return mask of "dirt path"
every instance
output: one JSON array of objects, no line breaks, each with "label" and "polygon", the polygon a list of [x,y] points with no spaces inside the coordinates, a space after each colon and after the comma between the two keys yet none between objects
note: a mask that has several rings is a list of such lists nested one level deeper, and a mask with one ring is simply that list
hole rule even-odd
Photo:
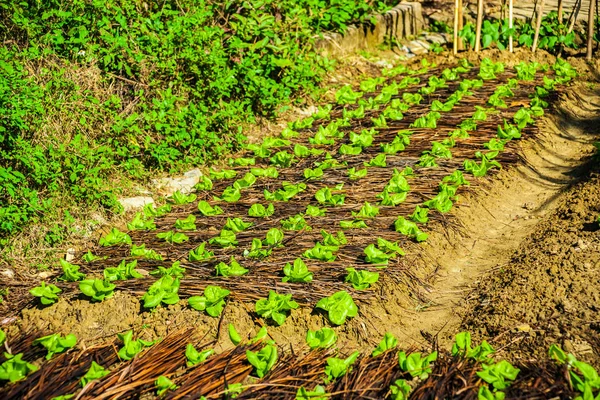
[{"label": "dirt path", "polygon": [[562,98],[555,112],[549,112],[539,123],[543,128],[538,140],[522,143],[526,163],[510,170],[504,171],[481,193],[464,199],[456,214],[464,222],[464,233],[447,238],[442,234],[432,235],[430,240],[432,256],[439,264],[439,276],[429,295],[433,303],[420,312],[414,312],[404,320],[403,339],[408,344],[422,345],[423,331],[433,335],[439,334],[439,343],[448,345],[461,322],[460,310],[465,308],[468,292],[480,282],[483,273],[487,273],[507,263],[522,241],[532,233],[540,221],[555,209],[565,189],[578,180],[583,160],[593,152],[594,130],[585,121],[593,118],[600,108],[600,94],[587,91],[585,95],[574,97],[573,93],[580,93],[585,89],[570,90],[571,98]]}]

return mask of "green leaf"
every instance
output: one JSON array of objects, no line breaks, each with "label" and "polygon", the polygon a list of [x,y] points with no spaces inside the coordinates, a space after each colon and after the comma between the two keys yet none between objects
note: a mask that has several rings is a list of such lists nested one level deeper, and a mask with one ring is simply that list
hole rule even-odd
[{"label": "green leaf", "polygon": [[358,170],[354,167],[351,168],[347,170],[348,174],[350,180],[357,180],[361,178],[363,178],[367,176],[367,168],[364,168],[360,170]]},{"label": "green leaf", "polygon": [[211,179],[210,178],[206,176],[202,176],[197,184],[194,186],[197,191],[209,191],[213,189],[213,183]]},{"label": "green leaf", "polygon": [[277,348],[274,345],[268,344],[257,352],[253,352],[249,350],[246,351],[246,355],[249,362],[254,368],[254,372],[259,378],[263,378],[272,368],[278,360]]},{"label": "green leaf", "polygon": [[510,382],[515,380],[520,370],[514,367],[506,360],[501,360],[500,362],[490,365],[486,364],[482,364],[483,371],[476,372],[481,379],[490,384],[497,390],[505,390],[510,384]]},{"label": "green leaf", "polygon": [[231,179],[235,177],[238,173],[234,170],[230,170],[224,169],[220,171],[217,171],[211,168],[210,173],[210,179],[215,180]]},{"label": "green leaf", "polygon": [[190,251],[188,256],[188,260],[192,262],[203,261],[205,261],[214,258],[214,253],[205,249],[206,243],[207,242],[202,242],[197,248]]},{"label": "green leaf", "polygon": [[176,260],[168,269],[163,266],[158,266],[157,269],[149,273],[152,275],[161,277],[165,276],[169,276],[177,278],[183,278],[186,271],[185,268],[180,266],[181,262]]},{"label": "green leaf", "polygon": [[272,167],[262,168],[252,168],[250,171],[253,175],[257,177],[261,177],[274,178],[274,179],[278,178],[279,174],[278,170],[274,167],[270,166]]},{"label": "green leaf", "polygon": [[240,218],[236,217],[234,218],[228,218],[225,224],[223,229],[226,229],[234,233],[238,233],[248,229],[249,228],[254,224],[251,222],[245,222]]},{"label": "green leaf", "polygon": [[157,234],[156,236],[158,239],[162,239],[168,243],[171,244],[180,244],[189,240],[189,237],[183,233],[171,231],[166,231],[168,232],[162,232]]},{"label": "green leaf", "polygon": [[394,384],[390,385],[390,394],[391,392],[390,400],[409,400],[409,395],[412,389],[410,385],[403,379],[399,379],[394,382]]},{"label": "green leaf", "polygon": [[185,353],[186,359],[186,365],[189,367],[203,363],[212,355],[216,352],[212,349],[207,349],[200,352],[191,344],[187,344]]},{"label": "green leaf", "polygon": [[432,370],[430,364],[437,359],[437,352],[432,353],[426,357],[422,357],[421,353],[415,352],[407,356],[405,352],[401,351],[398,355],[400,368],[402,371],[407,372],[413,377],[417,377],[422,380],[426,380]]},{"label": "green leaf", "polygon": [[360,212],[352,212],[352,216],[356,218],[372,218],[376,217],[379,213],[379,208],[373,205],[368,202],[365,202],[364,204],[359,211]]},{"label": "green leaf", "polygon": [[138,212],[130,223],[127,224],[127,228],[130,230],[155,230],[156,226],[153,219],[148,219],[142,212]]},{"label": "green leaf", "polygon": [[41,305],[49,305],[55,303],[58,299],[58,294],[63,291],[53,284],[46,285],[46,283],[42,281],[39,286],[35,287],[29,291],[31,295],[35,296],[40,298]]},{"label": "green leaf", "polygon": [[302,214],[298,214],[293,216],[292,216],[285,220],[281,220],[281,225],[284,230],[296,230],[294,231],[303,230],[310,230],[311,228],[306,221]]},{"label": "green leaf", "polygon": [[144,276],[135,269],[137,265],[137,260],[133,260],[132,262],[128,263],[124,260],[116,267],[108,267],[104,269],[103,274],[105,279],[109,281],[133,279],[141,278]]},{"label": "green leaf", "polygon": [[342,220],[341,222],[340,220],[340,227],[343,229],[360,229],[369,228],[363,220],[356,220],[350,221],[346,220]]},{"label": "green leaf", "polygon": [[271,319],[278,325],[282,325],[285,321],[288,311],[298,308],[298,303],[292,300],[291,294],[279,294],[271,290],[269,292],[268,298],[258,300],[255,305],[255,310],[258,315],[266,319]]},{"label": "green leaf", "polygon": [[329,262],[335,261],[336,257],[333,253],[338,250],[338,246],[327,246],[317,242],[313,248],[305,250],[303,256],[309,259],[314,259]]},{"label": "green leaf", "polygon": [[213,245],[217,245],[223,248],[231,247],[235,247],[238,243],[237,238],[235,233],[228,229],[224,229],[220,232],[219,236],[209,239],[209,244]]},{"label": "green leaf", "polygon": [[79,288],[84,295],[91,298],[94,301],[100,302],[106,299],[113,297],[116,285],[111,283],[108,279],[103,280],[97,279],[91,280],[84,280],[79,283]]},{"label": "green leaf", "polygon": [[396,254],[389,254],[377,248],[376,248],[374,244],[370,244],[364,249],[365,259],[366,263],[387,265],[389,259],[394,257]]},{"label": "green leaf", "polygon": [[241,276],[246,274],[250,271],[244,268],[235,260],[234,256],[231,256],[230,263],[229,265],[221,261],[216,267],[216,275],[219,276],[229,277],[230,276]]},{"label": "green leaf", "polygon": [[357,359],[361,352],[356,351],[347,358],[343,359],[333,357],[327,358],[327,365],[325,368],[325,373],[326,375],[325,382],[328,383],[345,375],[351,371],[351,366],[355,363]]},{"label": "green leaf", "polygon": [[122,232],[115,228],[112,228],[110,232],[100,239],[99,244],[106,247],[120,245],[125,244],[130,245],[132,244],[131,237],[127,234]]},{"label": "green leaf", "polygon": [[275,211],[274,206],[271,202],[267,207],[259,203],[255,203],[250,207],[248,212],[248,216],[252,217],[263,218],[269,217],[273,215]]},{"label": "green leaf", "polygon": [[305,212],[306,216],[315,217],[321,217],[326,215],[326,211],[328,211],[324,208],[322,209],[316,206],[310,205],[308,205],[306,210]]},{"label": "green leaf", "polygon": [[191,203],[195,201],[197,197],[195,194],[184,194],[178,190],[178,191],[174,192],[172,196],[167,198],[167,201],[174,204],[179,205],[187,204]]},{"label": "green leaf", "polygon": [[80,266],[72,264],[66,261],[61,259],[60,262],[63,271],[63,275],[58,279],[63,281],[74,282],[81,280],[85,278],[85,274],[79,272]]},{"label": "green leaf", "polygon": [[386,159],[386,154],[382,153],[380,154],[379,154],[368,162],[364,162],[364,165],[368,167],[385,167],[387,166]]},{"label": "green leaf", "polygon": [[163,260],[162,256],[154,250],[145,248],[145,243],[139,246],[132,244],[130,251],[130,255],[133,257],[138,257],[149,260]]},{"label": "green leaf", "polygon": [[421,231],[414,222],[408,220],[401,216],[397,218],[394,224],[396,231],[415,239],[418,243],[427,240],[428,234]]},{"label": "green leaf", "polygon": [[311,391],[310,391],[303,387],[303,386],[299,388],[296,394],[295,400],[326,400],[330,397],[326,393],[325,389],[322,385],[318,385]]},{"label": "green leaf", "polygon": [[160,376],[156,379],[155,383],[156,391],[157,396],[162,397],[166,392],[170,390],[174,390],[178,388],[178,386],[174,384],[174,382],[168,378],[164,376]]},{"label": "green leaf", "polygon": [[133,331],[129,330],[129,331],[119,334],[117,334],[118,338],[123,342],[123,347],[118,351],[118,355],[122,361],[127,361],[132,359],[144,349],[144,347],[148,347],[154,344],[154,342],[150,342],[140,339],[133,340]]},{"label": "green leaf", "polygon": [[349,293],[345,291],[339,291],[329,297],[323,298],[316,304],[316,308],[320,308],[328,312],[328,315],[330,322],[336,325],[343,325],[348,317],[354,317],[358,315],[358,308],[354,302],[354,301]]},{"label": "green leaf", "polygon": [[305,169],[304,170],[304,178],[310,180],[316,180],[322,178],[324,174],[322,169],[318,168],[313,169],[307,168]]},{"label": "green leaf", "polygon": [[394,335],[388,332],[386,332],[382,340],[377,347],[373,350],[372,354],[373,358],[387,351],[395,348],[398,344],[398,342]]},{"label": "green leaf", "polygon": [[315,349],[320,348],[322,349],[331,347],[335,344],[337,340],[337,336],[334,330],[328,327],[324,327],[316,331],[308,330],[306,338],[306,342],[311,349]]},{"label": "green leaf", "polygon": [[428,215],[429,209],[423,207],[423,208],[417,205],[414,212],[412,213],[410,217],[414,222],[423,224],[427,223],[429,219]]},{"label": "green leaf", "polygon": [[232,343],[236,346],[241,342],[241,338],[239,334],[235,328],[233,324],[229,323],[228,327],[229,337]]},{"label": "green leaf", "polygon": [[309,271],[306,265],[302,259],[298,258],[294,261],[293,266],[289,263],[284,266],[283,270],[285,277],[282,278],[282,282],[286,282],[307,283],[313,281],[313,273]]},{"label": "green leaf", "polygon": [[80,382],[82,387],[85,387],[89,382],[100,379],[109,374],[111,372],[98,364],[94,361],[92,361],[90,367],[86,373],[81,379]]},{"label": "green leaf", "polygon": [[368,288],[373,284],[377,282],[379,278],[379,273],[375,272],[371,272],[367,270],[362,270],[358,271],[353,268],[346,268],[347,273],[348,273],[345,279],[345,282],[351,283],[354,289],[359,290],[364,290]]},{"label": "green leaf", "polygon": [[42,345],[47,351],[46,360],[51,359],[54,354],[62,353],[63,352],[70,348],[72,348],[77,344],[77,339],[75,335],[71,334],[61,337],[58,333],[46,336],[36,339],[31,343],[34,345]]},{"label": "green leaf", "polygon": [[4,353],[5,357],[7,360],[0,365],[0,381],[5,380],[13,383],[23,379],[28,375],[33,372],[37,371],[40,368],[36,366],[23,360],[22,361],[23,353],[20,353],[16,355],[12,355],[8,353]]},{"label": "green leaf", "polygon": [[315,199],[321,204],[335,206],[343,205],[345,198],[345,194],[333,194],[332,190],[329,187],[325,187],[318,190],[315,194]]},{"label": "green leaf", "polygon": [[277,228],[272,228],[267,232],[264,244],[272,247],[279,246],[283,243],[284,235],[283,231]]},{"label": "green leaf", "polygon": [[147,292],[142,296],[143,306],[145,308],[154,308],[162,303],[169,305],[175,304],[179,302],[179,298],[178,293],[180,285],[180,280],[169,275],[164,275],[150,286]]},{"label": "green leaf", "polygon": [[212,206],[207,202],[203,200],[201,200],[198,204],[198,209],[202,215],[207,216],[214,216],[223,214],[223,211],[218,205]]},{"label": "green leaf", "polygon": [[207,285],[204,291],[204,296],[191,296],[188,300],[188,304],[194,309],[200,311],[206,311],[206,313],[212,317],[218,317],[222,312],[225,305],[225,299],[230,293],[230,291],[214,285]]},{"label": "green leaf", "polygon": [[153,204],[151,203],[150,203],[145,205],[143,211],[146,218],[150,218],[159,217],[165,215],[170,212],[172,208],[170,204],[166,204],[162,206],[155,208]]}]

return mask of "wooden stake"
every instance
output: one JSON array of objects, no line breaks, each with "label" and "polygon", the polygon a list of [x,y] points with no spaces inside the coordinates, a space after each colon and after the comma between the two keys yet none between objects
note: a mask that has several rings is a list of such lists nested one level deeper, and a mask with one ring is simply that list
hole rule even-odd
[{"label": "wooden stake", "polygon": [[592,55],[593,38],[594,30],[594,18],[595,14],[594,10],[595,6],[595,0],[590,0],[590,3],[588,17],[588,31],[587,50],[586,59],[591,61]]},{"label": "wooden stake", "polygon": [[545,0],[541,0],[539,7],[539,9],[537,15],[537,19],[534,38],[532,49],[532,53],[536,51],[539,38],[539,36],[541,25]]},{"label": "wooden stake", "polygon": [[576,3],[575,8],[575,12],[570,16],[572,17],[569,28],[567,34],[571,33],[573,31],[574,25],[578,17],[579,12],[581,8],[582,2],[582,0],[577,0]]},{"label": "wooden stake", "polygon": [[[459,7],[458,8],[458,31],[460,32],[463,28],[463,0],[458,0]],[[459,37],[458,40],[458,50],[464,50],[464,43],[461,37]]]},{"label": "wooden stake", "polygon": [[459,0],[455,0],[454,16],[453,37],[453,53],[455,56],[458,52],[458,27],[459,23],[458,20],[458,16]]},{"label": "wooden stake", "polygon": [[560,24],[562,23],[563,5],[563,0],[558,0],[558,6],[557,15],[558,23]]},{"label": "wooden stake", "polygon": [[[513,27],[513,0],[509,0],[509,29],[512,29]],[[509,51],[512,52],[513,52],[513,38],[512,33],[509,37]]]},{"label": "wooden stake", "polygon": [[479,52],[481,48],[481,30],[482,26],[483,10],[483,0],[478,0],[477,9],[477,14],[476,35],[475,48],[475,52]]}]

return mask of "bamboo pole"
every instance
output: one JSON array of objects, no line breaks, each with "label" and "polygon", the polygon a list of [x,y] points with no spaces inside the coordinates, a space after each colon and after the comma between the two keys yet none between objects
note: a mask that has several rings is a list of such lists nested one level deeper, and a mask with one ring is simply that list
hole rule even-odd
[{"label": "bamboo pole", "polygon": [[[513,0],[509,0],[509,29],[511,29],[512,31],[513,25]],[[512,52],[513,52],[513,36],[511,32],[511,34],[509,37],[509,51]]]},{"label": "bamboo pole", "polygon": [[[463,28],[463,0],[458,0],[459,7],[458,8],[458,31],[460,32]],[[464,50],[464,43],[461,37],[458,37],[458,50]]]},{"label": "bamboo pole", "polygon": [[563,0],[558,0],[558,8],[557,13],[558,23],[560,24],[562,23],[563,5]]},{"label": "bamboo pole", "polygon": [[570,24],[567,34],[571,33],[573,31],[574,25],[578,17],[579,12],[581,8],[582,0],[577,0],[574,13],[572,14],[572,18]]},{"label": "bamboo pole", "polygon": [[481,48],[481,30],[482,26],[483,10],[483,0],[478,0],[477,9],[477,14],[476,35],[475,48],[475,52],[479,52]]},{"label": "bamboo pole", "polygon": [[595,6],[595,0],[590,0],[590,3],[588,17],[588,31],[587,46],[587,50],[586,59],[591,61],[592,55],[593,38],[594,30],[594,18],[595,14],[594,10]]},{"label": "bamboo pole", "polygon": [[458,16],[459,0],[455,0],[454,15],[453,37],[453,53],[455,56],[458,52]]},{"label": "bamboo pole", "polygon": [[541,0],[539,7],[539,9],[537,15],[537,19],[535,31],[534,39],[532,47],[532,52],[535,52],[537,48],[542,19],[545,0]]}]

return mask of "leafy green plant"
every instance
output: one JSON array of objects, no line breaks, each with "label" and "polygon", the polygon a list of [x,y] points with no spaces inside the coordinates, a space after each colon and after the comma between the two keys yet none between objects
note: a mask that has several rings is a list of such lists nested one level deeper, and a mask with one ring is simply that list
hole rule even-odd
[{"label": "leafy green plant", "polygon": [[133,332],[134,331],[130,330],[124,333],[117,334],[118,338],[123,342],[123,347],[118,351],[118,355],[122,361],[127,361],[133,359],[136,355],[140,353],[144,348],[152,346],[155,342],[151,341],[147,341],[140,339],[133,340]]},{"label": "leafy green plant", "polygon": [[250,250],[244,250],[244,256],[251,258],[265,258],[271,255],[273,249],[269,248],[263,248],[263,242],[257,238],[253,238],[252,241]]},{"label": "leafy green plant", "polygon": [[254,367],[254,371],[259,378],[263,378],[272,368],[276,363],[278,359],[278,354],[276,346],[268,344],[257,352],[255,352],[248,350],[246,352],[246,356],[250,364]]},{"label": "leafy green plant", "polygon": [[241,276],[246,274],[250,271],[248,269],[244,268],[235,260],[234,256],[231,256],[230,263],[228,264],[221,262],[216,266],[216,275],[219,276],[229,277],[230,276]]},{"label": "leafy green plant", "polygon": [[194,193],[189,194],[185,194],[178,190],[177,190],[169,197],[167,197],[167,201],[174,204],[178,205],[182,205],[191,203],[195,201],[197,197]]},{"label": "leafy green plant", "polygon": [[338,151],[340,155],[358,155],[362,153],[362,147],[349,145],[350,144],[342,144],[339,149]]},{"label": "leafy green plant", "polygon": [[285,220],[281,220],[281,225],[284,230],[292,230],[296,231],[303,230],[310,230],[311,228],[307,222],[302,214],[296,214],[298,215],[291,216]]},{"label": "leafy green plant", "polygon": [[338,104],[353,104],[364,95],[362,92],[354,92],[349,84],[339,89],[335,94],[335,99]]},{"label": "leafy green plant", "polygon": [[85,274],[79,272],[80,266],[72,264],[66,261],[61,259],[60,261],[61,267],[63,271],[63,275],[58,279],[60,280],[69,282],[73,282],[81,280],[85,278]]},{"label": "leafy green plant", "polygon": [[343,229],[358,229],[369,228],[363,220],[356,219],[354,220],[341,220],[340,223],[340,227]]},{"label": "leafy green plant", "polygon": [[370,202],[365,202],[364,204],[358,212],[352,212],[352,216],[356,218],[372,218],[376,217],[379,213],[379,208],[369,203]]},{"label": "leafy green plant", "polygon": [[132,244],[130,251],[130,255],[133,257],[138,257],[149,260],[163,260],[162,256],[154,250],[150,249],[146,249],[145,244],[139,246]]},{"label": "leafy green plant", "polygon": [[304,191],[307,187],[305,183],[301,182],[297,184],[293,184],[289,182],[284,181],[282,184],[282,189],[279,189],[272,193],[266,189],[264,191],[264,196],[267,201],[282,201],[287,202],[298,194]]},{"label": "leafy green plant", "polygon": [[412,389],[410,385],[404,379],[399,379],[394,382],[390,387],[391,400],[408,400],[410,393]]},{"label": "leafy green plant", "polygon": [[345,282],[351,283],[354,289],[359,290],[364,290],[368,288],[379,280],[379,273],[366,270],[357,270],[353,268],[346,268],[347,274]]},{"label": "leafy green plant", "polygon": [[356,351],[345,359],[335,358],[337,357],[331,357],[327,358],[327,365],[325,369],[326,378],[324,379],[326,383],[328,383],[334,380],[342,377],[352,370],[351,368],[358,358],[360,352]]},{"label": "leafy green plant", "polygon": [[176,278],[182,278],[186,272],[185,268],[180,266],[181,262],[176,260],[171,266],[167,268],[163,266],[158,266],[157,269],[150,272],[151,275],[161,277],[166,276],[170,276]]},{"label": "leafy green plant", "polygon": [[463,165],[465,170],[471,174],[476,177],[480,177],[485,176],[490,169],[495,167],[498,168],[502,168],[498,161],[493,160],[489,160],[486,155],[482,155],[480,164],[473,160],[465,160]]},{"label": "leafy green plant", "polygon": [[280,175],[276,167],[270,166],[271,167],[261,168],[251,168],[250,172],[255,176],[257,177],[272,178],[276,179]]},{"label": "leafy green plant", "polygon": [[332,190],[328,187],[325,187],[318,190],[315,194],[315,199],[321,204],[332,206],[336,206],[343,205],[345,198],[345,194],[333,194]]},{"label": "leafy green plant", "polygon": [[296,395],[295,400],[326,400],[329,398],[326,392],[324,387],[318,384],[313,390],[309,390],[302,386],[297,391]]},{"label": "leafy green plant", "polygon": [[56,286],[52,284],[47,285],[43,280],[40,285],[30,290],[29,293],[34,296],[40,298],[41,305],[50,305],[54,303],[58,300],[58,294],[62,292],[62,290]]},{"label": "leafy green plant", "polygon": [[467,331],[458,333],[455,337],[455,341],[452,347],[451,352],[453,356],[460,356],[474,359],[479,362],[485,363],[491,361],[490,357],[494,352],[494,350],[485,340],[479,345],[474,348],[471,345],[471,334]]},{"label": "leafy green plant", "polygon": [[225,305],[225,299],[230,293],[230,291],[213,285],[207,285],[204,291],[204,296],[191,296],[188,300],[188,304],[194,309],[200,311],[206,311],[207,314],[213,317],[218,317],[222,312]]},{"label": "leafy green plant", "polygon": [[179,232],[169,231],[165,232],[157,233],[156,237],[165,241],[170,244],[180,244],[189,240],[189,237],[183,233]]},{"label": "leafy green plant", "polygon": [[394,253],[390,253],[383,251],[379,249],[373,244],[369,244],[364,250],[365,257],[365,261],[372,264],[378,264],[387,265],[389,259],[394,257],[395,255]]},{"label": "leafy green plant", "polygon": [[263,218],[269,217],[273,215],[275,211],[274,206],[271,202],[267,207],[259,203],[255,203],[249,208],[248,212],[248,216],[252,217]]},{"label": "leafy green plant", "polygon": [[297,258],[293,263],[293,265],[287,262],[283,269],[284,277],[282,278],[282,282],[306,283],[313,281],[313,273],[309,271],[305,263],[301,258]]},{"label": "leafy green plant", "polygon": [[77,339],[75,335],[69,334],[63,337],[56,333],[51,335],[46,336],[36,339],[31,343],[34,345],[40,345],[47,349],[46,361],[47,360],[51,359],[54,354],[62,353],[68,349],[72,348],[77,344]]},{"label": "leafy green plant", "polygon": [[207,202],[203,200],[201,200],[198,204],[198,210],[205,216],[214,216],[223,214],[223,212],[222,208],[217,205],[212,206]]},{"label": "leafy green plant", "polygon": [[428,215],[429,209],[424,207],[421,207],[417,205],[414,212],[410,216],[411,220],[415,221],[414,222],[423,224],[427,223],[429,219]]},{"label": "leafy green plant", "polygon": [[13,383],[23,379],[28,375],[33,372],[37,371],[40,368],[22,359],[24,353],[21,353],[14,355],[8,353],[4,353],[6,360],[0,366],[0,381],[5,380]]},{"label": "leafy green plant", "polygon": [[142,297],[143,305],[144,308],[153,308],[163,303],[170,305],[178,303],[179,299],[178,293],[180,285],[180,280],[169,275],[164,275],[153,283]]},{"label": "leafy green plant", "polygon": [[600,376],[594,367],[589,364],[579,360],[571,353],[567,354],[558,346],[554,344],[549,347],[549,357],[555,360],[560,364],[566,364],[567,369],[569,372],[569,377],[574,389],[583,394],[583,396],[576,398],[585,400],[594,398],[593,392],[596,392],[600,390]]},{"label": "leafy green plant", "polygon": [[358,308],[349,293],[345,291],[339,291],[329,297],[323,298],[316,304],[316,308],[322,309],[328,312],[328,317],[331,323],[335,325],[341,325],[345,323],[347,318],[358,316]]},{"label": "leafy green plant", "polygon": [[277,228],[271,228],[267,233],[264,242],[264,244],[271,247],[282,246],[283,241],[284,237],[284,234],[282,230]]},{"label": "leafy green plant", "polygon": [[324,245],[318,242],[317,242],[313,248],[305,250],[303,254],[304,257],[310,259],[314,259],[322,261],[331,262],[335,261],[336,257],[333,253],[338,250],[338,246],[332,246]]},{"label": "leafy green plant", "polygon": [[137,260],[128,263],[124,260],[116,267],[108,267],[104,269],[103,273],[105,280],[111,281],[118,280],[125,280],[135,278],[141,278],[144,276],[135,269],[137,265]]},{"label": "leafy green plant", "polygon": [[189,216],[184,219],[177,219],[175,223],[175,228],[179,230],[183,230],[194,231],[196,230],[196,217],[192,214],[189,215]]},{"label": "leafy green plant", "polygon": [[168,378],[164,376],[160,376],[154,381],[157,396],[161,397],[165,395],[167,391],[177,389],[178,387],[173,381]]},{"label": "leafy green plant", "polygon": [[6,334],[1,328],[0,331],[0,346],[4,345],[4,344],[6,341]]},{"label": "leafy green plant", "polygon": [[198,191],[207,191],[212,190],[214,185],[213,184],[212,180],[207,176],[203,175],[200,179],[199,182],[193,187]]},{"label": "leafy green plant", "polygon": [[239,334],[235,328],[233,324],[230,323],[228,326],[228,333],[230,340],[233,344],[237,346],[241,341],[241,338]]},{"label": "leafy green plant", "polygon": [[149,203],[144,206],[143,211],[145,218],[153,218],[163,216],[172,211],[172,207],[170,204],[166,204],[158,207],[155,207],[153,203]]},{"label": "leafy green plant", "polygon": [[271,319],[278,325],[282,325],[285,321],[287,314],[290,310],[298,308],[299,304],[292,300],[291,294],[279,294],[270,289],[268,298],[258,300],[255,305],[255,310],[258,315],[266,319]]},{"label": "leafy green plant", "polygon": [[502,390],[506,388],[510,385],[510,382],[515,380],[520,370],[514,367],[506,360],[501,360],[500,362],[493,364],[482,364],[483,371],[476,372],[481,379],[490,384],[497,390]]},{"label": "leafy green plant", "polygon": [[190,251],[188,256],[188,260],[192,262],[203,261],[205,261],[214,258],[214,252],[205,249],[206,245],[206,242],[203,242],[196,248]]},{"label": "leafy green plant", "polygon": [[389,350],[396,348],[398,344],[398,342],[394,335],[386,331],[382,340],[378,345],[373,351],[371,355],[375,357]]},{"label": "leafy green plant", "polygon": [[235,233],[228,229],[222,229],[219,235],[210,239],[209,240],[209,244],[218,246],[223,248],[234,247],[238,244],[237,238]]},{"label": "leafy green plant", "polygon": [[358,170],[354,167],[353,167],[349,169],[348,170],[348,175],[350,180],[357,180],[363,178],[367,176],[367,168],[365,168]]},{"label": "leafy green plant", "polygon": [[383,168],[387,166],[386,157],[387,156],[385,153],[381,153],[368,161],[364,162],[364,166],[369,167],[381,167]]},{"label": "leafy green plant", "polygon": [[316,206],[311,205],[309,204],[305,212],[306,216],[313,217],[321,217],[326,215],[326,211],[328,211],[324,208],[322,209]]},{"label": "leafy green plant", "polygon": [[316,331],[308,330],[306,337],[306,341],[308,345],[311,349],[317,349],[319,348],[323,349],[331,347],[335,344],[337,340],[337,336],[334,330],[328,327],[324,327]]},{"label": "leafy green plant", "polygon": [[398,353],[400,369],[409,373],[413,377],[417,377],[422,380],[426,379],[431,372],[431,363],[437,360],[437,352],[434,352],[423,358],[420,352],[415,352],[408,355],[403,351]]},{"label": "leafy green plant", "polygon": [[81,387],[85,387],[89,382],[100,379],[109,374],[111,372],[98,364],[94,361],[92,361],[90,367],[84,376],[80,379]]},{"label": "leafy green plant", "polygon": [[111,231],[100,239],[99,244],[106,247],[120,245],[124,244],[128,245],[132,245],[131,237],[127,234],[118,230],[117,228],[112,228]]},{"label": "leafy green plant", "polygon": [[308,180],[316,180],[322,178],[324,173],[322,169],[317,167],[313,169],[307,168],[304,171],[304,178]]},{"label": "leafy green plant", "polygon": [[410,221],[400,215],[396,220],[394,224],[396,231],[415,239],[417,242],[421,242],[427,240],[428,234],[421,231],[418,227],[415,222]]},{"label": "leafy green plant", "polygon": [[137,212],[133,220],[126,225],[129,230],[155,230],[156,226],[153,219],[147,219],[142,212]]},{"label": "leafy green plant", "polygon": [[192,344],[187,344],[185,353],[186,359],[186,365],[189,367],[200,364],[206,361],[211,355],[215,354],[215,351],[212,349],[207,349],[202,351],[198,351]]}]

